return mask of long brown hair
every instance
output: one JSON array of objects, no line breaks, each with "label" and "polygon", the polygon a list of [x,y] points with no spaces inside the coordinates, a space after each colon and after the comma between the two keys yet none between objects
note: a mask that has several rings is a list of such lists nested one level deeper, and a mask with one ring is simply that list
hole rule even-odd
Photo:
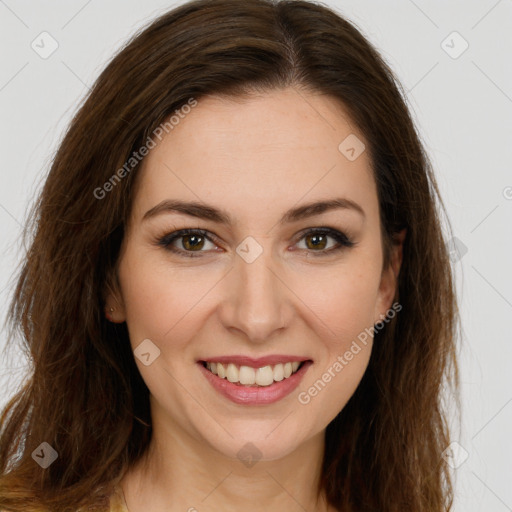
[{"label": "long brown hair", "polygon": [[[442,453],[450,441],[443,396],[448,388],[459,406],[456,349],[458,317],[450,262],[441,226],[444,209],[431,167],[410,115],[404,92],[387,65],[356,27],[325,6],[306,1],[236,0],[196,0],[169,11],[132,38],[101,74],[72,121],[55,157],[24,234],[30,240],[8,313],[10,345],[19,332],[31,369],[22,389],[10,400],[0,419],[0,510],[22,512],[48,509],[57,512],[101,504],[124,474],[145,452],[151,437],[151,421],[147,388],[135,364],[125,323],[113,325],[104,318],[105,290],[116,284],[116,265],[132,201],[138,163],[110,187],[104,187],[161,124],[188,101],[212,94],[235,96],[287,87],[329,95],[339,100],[367,140],[378,191],[386,262],[396,233],[407,227],[397,296],[403,310],[377,334],[368,367],[354,395],[327,428],[325,453],[320,485],[331,504],[342,511],[439,512],[452,509],[453,483]],[[58,458],[44,470],[31,455],[44,441],[58,452]],[[109,193],[93,193],[100,187]]]}]

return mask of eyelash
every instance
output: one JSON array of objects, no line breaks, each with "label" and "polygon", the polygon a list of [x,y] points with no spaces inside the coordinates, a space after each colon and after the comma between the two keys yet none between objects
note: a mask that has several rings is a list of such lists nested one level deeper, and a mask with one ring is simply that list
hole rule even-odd
[{"label": "eyelash", "polygon": [[[316,251],[308,249],[301,249],[314,254],[315,257],[327,256],[333,253],[340,251],[341,249],[353,247],[357,244],[350,239],[343,233],[330,227],[323,227],[321,228],[313,228],[303,232],[298,240],[299,241],[311,234],[322,235],[326,235],[337,241],[339,245],[333,248]],[[157,244],[174,253],[182,255],[186,257],[201,257],[201,253],[206,251],[186,251],[172,246],[171,244],[176,240],[187,235],[198,235],[205,238],[212,243],[216,245],[215,237],[208,236],[208,231],[200,229],[183,229],[164,236],[158,240]]]}]

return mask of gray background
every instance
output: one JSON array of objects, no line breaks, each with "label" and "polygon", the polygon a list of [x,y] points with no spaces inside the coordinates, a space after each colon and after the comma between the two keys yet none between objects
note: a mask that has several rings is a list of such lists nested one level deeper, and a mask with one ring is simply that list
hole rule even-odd
[{"label": "gray background", "polygon": [[[434,166],[457,242],[453,262],[457,278],[463,329],[460,354],[463,412],[462,431],[453,431],[454,449],[450,458],[456,480],[456,512],[512,511],[512,445],[509,434],[512,423],[512,376],[507,369],[512,357],[510,322],[512,310],[511,230],[512,212],[512,73],[510,64],[512,51],[512,0],[452,1],[399,0],[395,1],[331,1],[325,2],[350,19],[376,45],[404,85],[411,108]],[[0,182],[0,298],[2,322],[13,284],[13,273],[22,254],[19,236],[28,207],[42,184],[62,134],[72,115],[100,71],[128,36],[159,14],[182,2],[73,0],[45,2],[14,0],[0,0],[0,31],[2,58],[0,72]],[[25,362],[18,354],[11,354],[0,361],[0,406],[4,404],[22,380]],[[51,37],[39,35],[46,30],[58,44],[56,51],[45,60],[31,47],[32,43],[40,53],[51,49]],[[0,334],[0,348],[5,347],[6,331]]]}]

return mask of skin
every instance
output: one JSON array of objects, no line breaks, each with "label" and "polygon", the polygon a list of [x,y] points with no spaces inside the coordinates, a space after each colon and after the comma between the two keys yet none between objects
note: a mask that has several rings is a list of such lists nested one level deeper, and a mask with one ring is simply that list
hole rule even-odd
[{"label": "skin", "polygon": [[[135,357],[138,368],[150,391],[153,436],[147,456],[123,477],[121,484],[130,512],[159,511],[333,511],[316,492],[323,457],[325,428],[351,398],[367,367],[373,342],[371,338],[342,370],[307,404],[300,404],[298,394],[309,389],[350,347],[359,334],[382,319],[392,304],[402,256],[402,245],[395,246],[390,267],[384,269],[377,193],[367,150],[351,162],[337,148],[352,133],[369,146],[339,103],[331,98],[289,88],[244,98],[206,97],[145,157],[118,266],[119,287],[107,296],[107,307],[115,307],[111,321],[127,322],[132,348],[149,338],[162,352],[148,367]],[[239,354],[257,357],[272,354],[296,354],[313,360],[298,389],[274,404],[259,406],[237,405],[216,392],[200,372],[196,360]],[[143,221],[143,214],[165,199],[205,202],[229,213],[236,222],[228,226],[170,211]],[[362,206],[364,217],[353,209],[337,209],[281,226],[278,221],[290,207],[342,196]],[[186,228],[205,229],[219,240],[201,242],[199,250],[182,245],[184,238],[176,240],[172,246],[201,255],[195,258],[175,254],[156,243],[163,235]],[[328,226],[344,233],[357,244],[329,253],[338,243],[328,235],[318,247],[300,233],[308,228]],[[248,235],[254,238],[264,251],[253,263],[247,263],[235,250]],[[250,441],[263,455],[251,468],[242,463],[236,453]]]}]

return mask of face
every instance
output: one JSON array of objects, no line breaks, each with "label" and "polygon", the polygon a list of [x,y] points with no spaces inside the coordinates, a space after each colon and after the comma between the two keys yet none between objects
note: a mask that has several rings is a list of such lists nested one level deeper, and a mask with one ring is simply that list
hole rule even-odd
[{"label": "face", "polygon": [[[342,409],[356,389],[367,367],[372,347],[371,335],[363,344],[361,334],[378,322],[391,306],[395,290],[394,269],[384,269],[377,191],[367,150],[359,154],[365,139],[335,99],[287,89],[240,100],[212,97],[202,99],[149,153],[141,170],[118,266],[119,293],[109,296],[107,304],[115,306],[114,322],[126,321],[137,366],[150,391],[152,421],[186,433],[206,448],[234,458],[249,441],[269,460],[284,457],[320,433]],[[327,207],[303,207],[331,201]],[[223,363],[214,365],[207,369],[203,362]]]}]

